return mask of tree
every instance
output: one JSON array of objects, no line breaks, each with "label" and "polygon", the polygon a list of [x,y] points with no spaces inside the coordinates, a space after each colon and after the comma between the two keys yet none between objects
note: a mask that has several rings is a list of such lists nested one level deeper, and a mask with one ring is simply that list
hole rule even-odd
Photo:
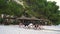
[{"label": "tree", "polygon": [[18,5],[15,1],[11,1],[7,4],[9,5],[7,12],[8,11],[10,12],[7,14],[11,14],[15,16],[21,16],[23,11],[23,7],[19,4]]},{"label": "tree", "polygon": [[11,15],[20,17],[21,16],[23,11],[23,7],[15,2],[14,0],[0,0],[0,14],[4,14],[4,17],[3,19],[5,20],[3,21],[7,21],[4,19],[5,17],[6,18],[7,15],[11,16]]},{"label": "tree", "polygon": [[60,10],[58,10],[59,8],[60,7],[56,5],[56,2],[50,2],[52,1],[47,2],[47,0],[22,0],[24,5],[24,7],[21,5],[17,3],[13,0],[0,0],[0,14],[9,15],[11,15],[19,17],[22,15],[27,15],[27,13],[29,17],[32,16],[39,18],[42,17],[47,19],[51,21],[52,22],[54,23],[52,24],[59,24],[60,20],[59,22],[60,18],[60,14],[59,16],[60,13],[59,12]]},{"label": "tree", "polygon": [[[52,1],[47,2],[47,0],[23,0],[25,4],[26,8],[28,8],[28,14],[30,11],[32,15],[39,18],[39,16],[40,18],[42,14],[42,17],[49,19],[52,23],[53,21],[53,24],[60,24],[56,22],[60,21],[59,20],[59,16],[60,17],[58,12],[59,12],[58,8],[59,10],[59,6],[56,5],[56,2],[50,2]],[[36,14],[37,14],[37,15],[36,16]]]},{"label": "tree", "polygon": [[7,1],[8,0],[0,0],[0,14],[4,13],[6,11],[8,7],[6,6],[8,6]]},{"label": "tree", "polygon": [[4,14],[9,15],[21,16],[21,15],[23,11],[23,7],[19,4],[18,4],[13,0],[0,0],[0,14]]}]

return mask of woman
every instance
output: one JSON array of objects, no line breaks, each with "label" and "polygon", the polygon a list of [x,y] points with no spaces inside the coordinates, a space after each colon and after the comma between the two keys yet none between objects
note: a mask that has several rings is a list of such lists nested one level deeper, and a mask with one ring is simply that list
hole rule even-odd
[{"label": "woman", "polygon": [[19,27],[22,28],[26,27],[25,26],[24,24],[20,23],[19,22]]}]

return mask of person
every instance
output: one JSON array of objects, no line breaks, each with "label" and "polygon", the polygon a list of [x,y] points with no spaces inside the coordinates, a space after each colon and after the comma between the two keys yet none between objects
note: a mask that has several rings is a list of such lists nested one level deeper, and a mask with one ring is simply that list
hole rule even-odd
[{"label": "person", "polygon": [[29,29],[33,29],[34,27],[34,26],[31,22],[28,26]]},{"label": "person", "polygon": [[42,25],[38,25],[38,29],[41,29],[39,30],[43,29]]},{"label": "person", "polygon": [[22,28],[26,27],[25,26],[23,23],[19,23],[19,27]]},{"label": "person", "polygon": [[38,27],[38,24],[35,24],[35,29],[34,27],[35,31]]}]

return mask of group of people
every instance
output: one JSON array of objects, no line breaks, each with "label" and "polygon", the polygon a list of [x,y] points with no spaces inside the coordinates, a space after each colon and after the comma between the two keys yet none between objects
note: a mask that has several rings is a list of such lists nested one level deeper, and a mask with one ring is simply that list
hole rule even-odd
[{"label": "group of people", "polygon": [[42,25],[35,24],[34,26],[31,22],[28,26],[23,25],[25,24],[19,23],[19,27],[21,28],[32,29],[43,29]]}]

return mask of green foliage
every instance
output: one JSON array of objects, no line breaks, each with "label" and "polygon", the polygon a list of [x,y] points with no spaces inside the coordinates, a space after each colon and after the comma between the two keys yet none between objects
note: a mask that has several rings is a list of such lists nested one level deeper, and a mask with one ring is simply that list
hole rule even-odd
[{"label": "green foliage", "polygon": [[[48,3],[47,0],[24,0],[25,1],[25,5],[27,8],[29,8],[30,11],[31,12],[31,14],[34,14],[33,16],[35,16],[35,17],[41,17],[42,14],[42,17],[49,19],[50,21],[53,22],[53,24],[60,24],[58,22],[59,21],[59,18],[60,18],[59,13],[58,12],[60,11],[58,9],[59,9],[59,6],[56,5],[56,2],[51,2],[50,0]],[[37,16],[36,16],[37,15]],[[39,15],[39,16],[38,16]]]},{"label": "green foliage", "polygon": [[59,6],[56,5],[56,2],[49,2],[51,1],[47,2],[47,0],[23,0],[25,8],[23,8],[23,6],[19,4],[12,0],[8,1],[10,0],[0,0],[0,14],[3,14],[12,15],[20,17],[21,15],[25,15],[26,12],[30,18],[30,16],[34,16],[40,18],[41,17],[49,19],[52,23],[53,21],[53,24],[59,24],[60,22],[60,14],[59,16],[60,12],[59,9],[58,11],[59,7]]},{"label": "green foliage", "polygon": [[0,14],[5,13],[4,11],[6,11],[8,7],[6,6],[8,6],[7,1],[8,0],[0,0]]},{"label": "green foliage", "polygon": [[19,16],[21,15],[23,11],[23,7],[15,2],[14,1],[10,1],[9,4],[9,10],[8,8],[9,13],[8,14],[12,13],[12,15]]},{"label": "green foliage", "polygon": [[23,7],[15,2],[16,1],[9,0],[11,1],[7,0],[0,0],[0,8],[1,6],[0,10],[0,14],[4,14],[11,15],[20,16],[21,15],[23,11]]},{"label": "green foliage", "polygon": [[4,19],[2,18],[0,18],[0,23],[1,25]]}]

